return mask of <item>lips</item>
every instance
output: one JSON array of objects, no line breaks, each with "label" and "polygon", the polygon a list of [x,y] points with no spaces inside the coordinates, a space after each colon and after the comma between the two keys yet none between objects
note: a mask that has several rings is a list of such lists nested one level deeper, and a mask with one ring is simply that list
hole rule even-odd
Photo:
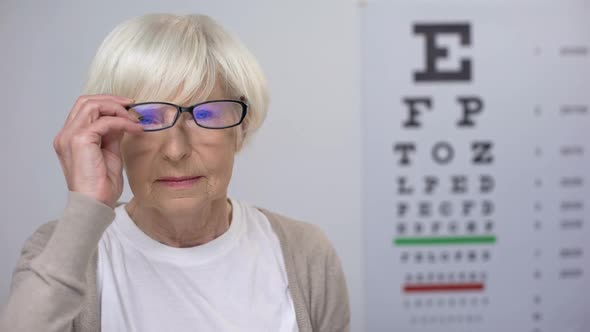
[{"label": "lips", "polygon": [[198,176],[183,176],[179,177],[163,177],[158,179],[158,181],[172,181],[177,182],[189,180],[196,179],[200,177]]},{"label": "lips", "polygon": [[163,185],[168,188],[173,189],[186,189],[191,188],[199,182],[199,180],[203,177],[199,176],[183,176],[179,177],[164,177],[160,178],[157,182]]}]

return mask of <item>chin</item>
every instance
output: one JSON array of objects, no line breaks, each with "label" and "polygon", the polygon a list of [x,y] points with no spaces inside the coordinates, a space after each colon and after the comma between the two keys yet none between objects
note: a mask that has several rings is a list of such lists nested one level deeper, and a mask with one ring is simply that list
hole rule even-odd
[{"label": "chin", "polygon": [[202,206],[206,204],[209,200],[205,197],[194,196],[171,196],[160,199],[158,203],[161,209],[167,210],[174,215],[175,211],[180,212],[179,210],[190,209],[197,209]]}]

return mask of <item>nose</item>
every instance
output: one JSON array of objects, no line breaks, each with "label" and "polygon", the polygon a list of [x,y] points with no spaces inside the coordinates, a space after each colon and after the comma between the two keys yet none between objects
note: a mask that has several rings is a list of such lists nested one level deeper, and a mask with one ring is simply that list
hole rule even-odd
[{"label": "nose", "polygon": [[190,156],[191,152],[190,128],[186,126],[188,118],[191,117],[190,113],[182,113],[180,117],[174,126],[163,131],[165,135],[165,140],[162,146],[162,152],[164,159],[174,162],[182,161],[184,159]]}]

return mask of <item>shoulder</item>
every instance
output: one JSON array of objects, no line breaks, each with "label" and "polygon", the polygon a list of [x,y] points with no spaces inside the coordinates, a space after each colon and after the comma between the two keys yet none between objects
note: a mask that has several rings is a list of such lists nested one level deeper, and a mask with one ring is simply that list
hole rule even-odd
[{"label": "shoulder", "polygon": [[347,284],[339,258],[332,244],[326,235],[318,226],[290,218],[268,210],[259,208],[262,213],[266,215],[282,246],[292,296],[295,303],[299,304],[299,308],[305,307],[311,325],[314,331],[350,331],[350,311]]},{"label": "shoulder", "polygon": [[275,212],[262,208],[258,208],[267,218],[282,244],[289,250],[299,252],[307,252],[311,254],[316,254],[320,252],[330,253],[334,250],[332,244],[322,229],[316,225],[291,218]]},{"label": "shoulder", "polygon": [[321,280],[342,274],[341,261],[332,243],[324,231],[316,225],[301,221],[264,209],[259,209],[262,213],[266,215],[271,225],[279,240],[288,270],[293,268],[293,272],[302,276],[307,275],[317,280]]}]

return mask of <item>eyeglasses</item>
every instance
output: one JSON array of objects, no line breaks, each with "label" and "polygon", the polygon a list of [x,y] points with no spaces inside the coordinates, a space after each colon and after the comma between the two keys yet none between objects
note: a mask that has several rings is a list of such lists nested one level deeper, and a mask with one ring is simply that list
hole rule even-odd
[{"label": "eyeglasses", "polygon": [[222,129],[229,128],[240,125],[247,114],[248,104],[242,100],[213,100],[196,104],[188,107],[184,107],[170,103],[162,102],[148,102],[133,104],[126,107],[127,110],[138,117],[145,131],[157,131],[167,129],[174,125],[182,113],[189,112],[198,126],[209,129]]}]

